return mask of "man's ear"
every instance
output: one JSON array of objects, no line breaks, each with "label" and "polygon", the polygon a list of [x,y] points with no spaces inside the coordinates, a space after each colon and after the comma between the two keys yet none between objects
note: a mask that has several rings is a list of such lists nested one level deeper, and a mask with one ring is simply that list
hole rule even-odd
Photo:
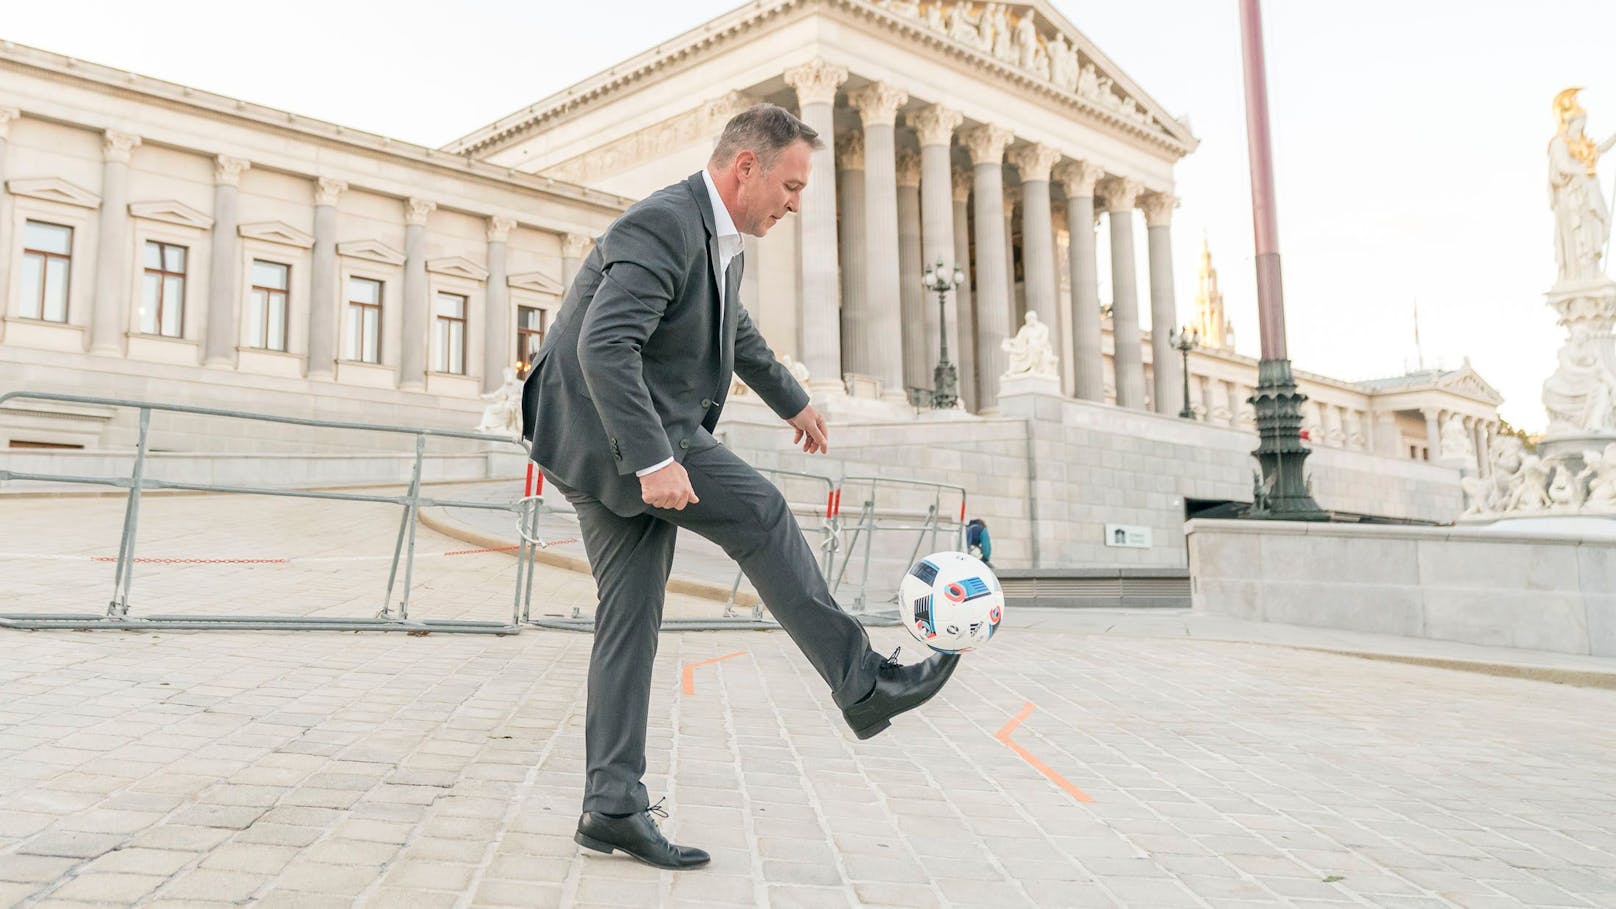
[{"label": "man's ear", "polygon": [[761,168],[757,155],[752,150],[742,150],[737,156],[735,163],[737,177],[749,178],[757,175]]}]

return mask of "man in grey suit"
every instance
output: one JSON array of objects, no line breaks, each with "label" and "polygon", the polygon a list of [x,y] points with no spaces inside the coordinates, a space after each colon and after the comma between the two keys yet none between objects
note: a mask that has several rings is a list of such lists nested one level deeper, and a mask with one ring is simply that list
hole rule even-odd
[{"label": "man in grey suit", "polygon": [[598,595],[586,717],[587,777],[577,842],[608,854],[616,849],[657,867],[688,868],[707,863],[707,852],[669,843],[654,824],[644,783],[646,727],[653,663],[677,528],[689,529],[715,542],[739,563],[769,609],[831,689],[832,698],[859,739],[886,729],[892,716],[929,700],[952,673],[958,657],[940,654],[908,667],[874,653],[862,626],[837,606],[791,511],[776,488],[712,436],[735,372],[794,430],[794,443],[811,453],[827,450],[827,426],[795,379],[776,359],[737,297],[743,268],[742,233],[761,236],[797,207],[810,175],[811,151],[824,147],[814,131],[779,106],[761,103],[729,121],[706,169],[635,204],[606,230],[582,264],[523,388],[523,434],[546,477],[575,507]]}]

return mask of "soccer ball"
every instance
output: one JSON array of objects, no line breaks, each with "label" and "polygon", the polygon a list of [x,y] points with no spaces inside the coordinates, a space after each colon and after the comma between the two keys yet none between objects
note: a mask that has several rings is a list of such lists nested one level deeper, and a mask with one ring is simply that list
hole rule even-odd
[{"label": "soccer ball", "polygon": [[965,553],[949,551],[931,554],[916,562],[901,581],[898,593],[900,619],[916,639],[936,651],[953,653],[969,651],[991,639],[1004,616],[1004,596],[998,579],[984,563]]}]

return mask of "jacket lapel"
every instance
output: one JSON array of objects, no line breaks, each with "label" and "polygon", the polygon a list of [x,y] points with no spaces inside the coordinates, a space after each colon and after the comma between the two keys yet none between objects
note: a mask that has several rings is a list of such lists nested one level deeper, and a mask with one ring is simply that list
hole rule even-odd
[{"label": "jacket lapel", "polygon": [[724,286],[724,295],[723,323],[720,330],[720,376],[728,376],[732,373],[734,360],[734,345],[740,305],[738,290],[744,271],[744,252],[738,252],[732,262]]}]

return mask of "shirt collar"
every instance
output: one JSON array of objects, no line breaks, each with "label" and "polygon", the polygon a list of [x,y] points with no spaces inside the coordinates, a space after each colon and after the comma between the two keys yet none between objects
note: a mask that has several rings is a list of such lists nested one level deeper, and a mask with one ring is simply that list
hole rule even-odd
[{"label": "shirt collar", "polygon": [[715,234],[722,247],[738,247],[742,238],[707,169],[703,167],[702,176],[708,192],[714,216]]}]

